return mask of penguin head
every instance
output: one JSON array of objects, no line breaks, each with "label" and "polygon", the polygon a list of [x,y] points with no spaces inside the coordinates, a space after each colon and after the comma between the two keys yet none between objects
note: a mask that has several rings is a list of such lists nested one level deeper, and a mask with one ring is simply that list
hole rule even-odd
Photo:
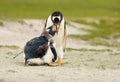
[{"label": "penguin head", "polygon": [[53,27],[55,27],[57,31],[56,33],[58,34],[60,28],[60,24],[63,18],[63,16],[61,12],[57,11],[56,11],[51,14],[51,18],[53,25]]},{"label": "penguin head", "polygon": [[54,25],[56,25],[60,24],[63,18],[63,16],[61,12],[57,11],[53,12],[51,15],[51,19]]}]

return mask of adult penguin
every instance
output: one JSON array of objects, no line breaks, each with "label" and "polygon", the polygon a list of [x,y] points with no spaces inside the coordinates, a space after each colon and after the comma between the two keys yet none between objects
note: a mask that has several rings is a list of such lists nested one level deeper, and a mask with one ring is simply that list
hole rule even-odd
[{"label": "adult penguin", "polygon": [[[66,22],[61,12],[57,11],[54,12],[50,15],[49,16],[46,20],[45,26],[43,30],[44,32],[45,30],[46,29],[52,26],[55,26],[57,29],[56,35],[54,36],[54,40],[56,44],[55,43],[55,48],[57,52],[58,56],[57,62],[60,64],[62,63],[63,57],[65,51],[66,45]],[[52,53],[48,53],[46,54],[51,54],[52,56]],[[50,52],[49,50],[48,52]]]},{"label": "adult penguin", "polygon": [[[41,35],[40,37],[36,37],[27,42],[24,49],[25,57],[25,65],[27,64],[30,65],[38,64],[30,60],[33,60],[37,58],[39,58],[39,60],[43,61],[41,62],[39,63],[46,63],[51,66],[52,65],[54,64],[52,64],[53,61],[54,63],[57,58],[57,53],[55,48],[53,44],[54,43],[54,39],[53,38],[55,34],[56,30],[56,29],[57,28],[52,26],[48,28],[46,32],[45,30]],[[53,55],[52,62],[50,62],[52,61],[46,62],[48,61],[45,62],[44,60],[48,60],[45,58],[43,57],[45,57],[47,52],[49,49],[52,51]],[[49,58],[47,55],[48,59],[50,59]]]}]

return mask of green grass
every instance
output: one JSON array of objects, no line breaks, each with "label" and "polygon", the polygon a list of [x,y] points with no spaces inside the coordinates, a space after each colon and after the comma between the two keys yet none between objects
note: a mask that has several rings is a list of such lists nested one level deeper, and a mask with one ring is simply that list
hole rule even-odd
[{"label": "green grass", "polygon": [[18,72],[12,69],[8,69],[10,70],[7,70],[7,72],[14,73]]},{"label": "green grass", "polygon": [[101,16],[120,17],[120,5],[119,7],[120,0],[98,0],[100,1],[96,0],[73,0],[75,1],[71,0],[1,0],[0,3],[0,18],[45,18],[52,12],[56,10],[63,12],[63,15],[64,13],[65,17],[70,18],[87,17],[96,17]]},{"label": "green grass", "polygon": [[2,21],[0,21],[0,26],[3,26],[4,25]]},{"label": "green grass", "polygon": [[4,80],[2,79],[0,79],[0,82],[4,82]]},{"label": "green grass", "polygon": [[13,56],[14,54],[14,53],[9,51],[10,52],[5,53],[9,56]]},{"label": "green grass", "polygon": [[85,51],[98,52],[112,52],[112,50],[108,49],[103,49],[99,50],[95,49],[89,49],[83,48],[77,49],[71,48],[67,48],[67,51],[73,51],[71,50],[78,51]]},{"label": "green grass", "polygon": [[80,35],[72,34],[67,37],[78,39],[81,39],[89,42],[90,44],[95,45],[102,45],[106,46],[110,47],[108,46],[116,47],[120,47],[119,41],[116,40],[120,38],[120,28],[119,30],[120,26],[120,18],[113,18],[115,17],[108,18],[102,17],[104,18],[81,18],[75,19],[72,21],[77,22],[83,24],[88,25],[94,28],[93,30],[85,30],[83,31],[87,31],[90,33],[85,35]]},{"label": "green grass", "polygon": [[80,35],[70,35],[69,37],[79,38],[84,40],[88,40],[96,38],[102,38],[109,39],[110,37],[115,38],[119,38],[120,36],[120,28],[119,30],[120,26],[120,18],[101,18],[99,19],[100,18],[94,19],[92,20],[97,20],[98,22],[99,23],[92,22],[88,22],[87,19],[79,19],[73,20],[76,22],[89,25],[94,27],[96,27],[94,28],[98,30],[89,30],[87,31],[91,33],[88,35],[82,35],[84,36]]},{"label": "green grass", "polygon": [[15,49],[19,49],[19,47],[15,45],[0,45],[0,48],[4,48]]}]

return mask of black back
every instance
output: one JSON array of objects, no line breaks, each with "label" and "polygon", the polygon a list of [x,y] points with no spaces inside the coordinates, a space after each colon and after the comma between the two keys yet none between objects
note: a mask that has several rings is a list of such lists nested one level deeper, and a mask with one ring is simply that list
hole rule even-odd
[{"label": "black back", "polygon": [[42,46],[45,47],[42,45],[46,45],[47,46],[48,45],[48,41],[46,37],[42,36],[39,37],[36,37],[29,41],[27,43],[25,46],[24,51],[25,55],[25,59],[29,59],[34,58],[42,57],[46,54],[44,53],[42,52],[44,51],[45,52],[47,52],[47,48],[43,48],[45,49],[41,52],[43,53],[41,54],[40,55],[35,52],[39,49],[37,48],[41,48],[38,46]]}]

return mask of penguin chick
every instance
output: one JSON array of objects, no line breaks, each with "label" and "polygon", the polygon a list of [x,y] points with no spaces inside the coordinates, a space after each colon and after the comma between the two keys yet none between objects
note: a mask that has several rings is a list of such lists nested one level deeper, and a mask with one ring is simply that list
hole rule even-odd
[{"label": "penguin chick", "polygon": [[57,54],[56,50],[53,45],[54,41],[52,37],[54,36],[56,31],[52,31],[51,29],[47,31],[45,31],[43,32],[40,37],[36,37],[29,41],[27,43],[25,46],[24,50],[25,56],[25,64],[29,63],[28,62],[27,60],[29,59],[36,58],[43,58],[43,56],[45,56],[47,52],[49,47],[50,47],[51,50],[54,56],[55,57],[51,60],[54,62],[57,58]]},{"label": "penguin chick", "polygon": [[[49,47],[50,47],[51,50],[53,54],[54,58],[52,60],[54,63],[57,58],[57,53],[55,47],[53,45],[54,41],[53,36],[49,35],[51,34],[49,30],[49,34],[47,31],[44,32],[40,35],[43,36],[47,38],[48,40],[48,45],[44,44],[43,45],[38,47],[36,50],[36,54],[40,57],[43,55],[41,54],[46,54]],[[52,32],[52,34],[53,34],[53,33]]]}]

